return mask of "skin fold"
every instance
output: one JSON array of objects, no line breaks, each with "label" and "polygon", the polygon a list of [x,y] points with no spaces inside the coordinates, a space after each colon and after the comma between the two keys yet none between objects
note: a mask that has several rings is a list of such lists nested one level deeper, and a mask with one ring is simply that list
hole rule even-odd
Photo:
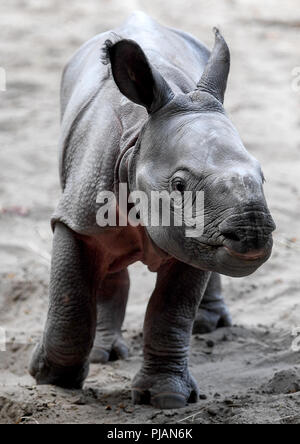
[{"label": "skin fold", "polygon": [[[50,302],[44,334],[33,355],[29,371],[39,384],[53,384],[68,388],[81,388],[88,373],[89,362],[104,364],[110,360],[126,359],[129,352],[121,333],[126,310],[130,283],[127,267],[139,260],[157,274],[157,282],[147,309],[144,327],[144,360],[140,371],[133,380],[132,395],[134,403],[149,403],[158,408],[179,408],[198,400],[198,387],[188,368],[189,345],[191,333],[207,333],[219,327],[231,326],[231,318],[223,299],[220,274],[241,277],[255,272],[271,255],[274,223],[267,206],[263,190],[264,177],[259,163],[246,150],[237,131],[226,115],[223,104],[230,62],[229,48],[219,31],[215,29],[215,45],[211,53],[204,45],[189,34],[162,26],[143,13],[135,13],[118,29],[98,35],[80,48],[65,68],[61,88],[61,105],[60,172],[62,195],[52,219],[54,238],[49,296]],[[199,237],[185,237],[185,226],[151,226],[99,227],[96,218],[99,207],[97,196],[102,191],[113,191],[118,201],[118,183],[126,183],[129,192],[142,191],[150,198],[151,191],[204,191],[204,233]],[[120,218],[120,208],[116,207],[116,218]]]}]

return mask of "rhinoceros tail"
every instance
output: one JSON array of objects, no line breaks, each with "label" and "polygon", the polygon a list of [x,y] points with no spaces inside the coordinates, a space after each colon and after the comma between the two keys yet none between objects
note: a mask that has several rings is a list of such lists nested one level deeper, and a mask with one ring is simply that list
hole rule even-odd
[{"label": "rhinoceros tail", "polygon": [[111,38],[107,39],[101,49],[101,62],[105,65],[111,64],[110,63],[110,50],[112,46],[123,39],[121,36],[113,32],[111,32],[110,35]]}]

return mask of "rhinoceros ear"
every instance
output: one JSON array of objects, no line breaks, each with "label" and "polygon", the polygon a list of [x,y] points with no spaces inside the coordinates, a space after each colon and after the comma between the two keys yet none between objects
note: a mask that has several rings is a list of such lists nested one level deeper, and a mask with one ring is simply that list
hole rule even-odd
[{"label": "rhinoceros ear", "polygon": [[140,46],[134,40],[123,39],[114,44],[107,45],[107,50],[111,64],[113,77],[119,89],[127,98],[136,103],[145,107],[149,114],[154,112],[166,105],[174,97],[174,93],[159,72],[152,67]]},{"label": "rhinoceros ear", "polygon": [[229,49],[224,39],[217,28],[214,28],[215,36],[215,44],[211,54],[201,78],[197,86],[200,91],[204,91],[209,93],[222,103],[223,103],[227,82],[230,66],[230,54]]}]

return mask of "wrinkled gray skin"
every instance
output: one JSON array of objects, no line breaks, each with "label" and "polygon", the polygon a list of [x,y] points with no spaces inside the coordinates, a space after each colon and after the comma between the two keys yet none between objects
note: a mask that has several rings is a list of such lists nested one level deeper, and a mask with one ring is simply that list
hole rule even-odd
[{"label": "wrinkled gray skin", "polygon": [[[229,68],[229,50],[221,35],[215,30],[215,45],[211,54],[205,46],[186,33],[161,26],[143,13],[136,13],[118,30],[99,35],[85,44],[75,55],[65,69],[61,88],[62,120],[60,171],[63,194],[53,219],[54,238],[48,318],[43,338],[33,356],[30,371],[39,384],[50,383],[65,387],[81,387],[87,374],[90,351],[92,361],[104,363],[110,359],[127,358],[128,350],[121,333],[129,289],[127,266],[140,259],[157,272],[157,283],[147,311],[144,329],[144,363],[133,383],[133,400],[137,403],[150,403],[159,408],[179,408],[198,399],[198,387],[188,369],[188,355],[191,332],[206,332],[231,323],[221,292],[220,274],[238,277],[251,274],[270,257],[272,246],[272,232],[275,227],[267,207],[263,191],[263,176],[260,165],[246,150],[236,130],[225,114],[223,102]],[[113,190],[118,181],[127,183],[130,191],[142,190],[149,194],[151,190],[203,190],[205,194],[205,230],[201,238],[185,238],[185,227],[147,227],[145,232],[115,228],[100,228],[96,223],[97,204],[96,197],[100,190]],[[159,264],[156,268],[150,263],[153,258]]]}]

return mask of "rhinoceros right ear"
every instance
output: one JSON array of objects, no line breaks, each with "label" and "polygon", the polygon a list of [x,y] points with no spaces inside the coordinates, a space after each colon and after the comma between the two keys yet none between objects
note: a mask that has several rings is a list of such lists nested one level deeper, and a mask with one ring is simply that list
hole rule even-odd
[{"label": "rhinoceros right ear", "polygon": [[166,105],[174,97],[174,93],[159,72],[152,67],[140,46],[134,40],[123,39],[114,44],[105,43],[111,64],[112,72],[115,82],[122,94],[132,101],[145,107],[149,114],[154,112]]}]

